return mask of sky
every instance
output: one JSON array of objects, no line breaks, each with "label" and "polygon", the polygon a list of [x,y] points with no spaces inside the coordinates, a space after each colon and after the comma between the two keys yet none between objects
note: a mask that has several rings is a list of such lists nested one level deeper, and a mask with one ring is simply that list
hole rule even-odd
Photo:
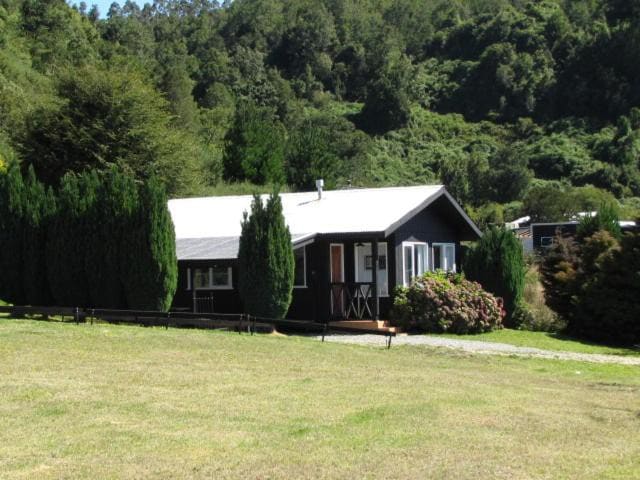
[{"label": "sky", "polygon": [[[98,5],[99,11],[102,19],[103,18],[104,18],[114,0],[85,0],[86,3],[90,6],[94,4]],[[122,4],[125,2],[123,1],[118,1],[118,3]]]},{"label": "sky", "polygon": [[[117,1],[121,6],[126,0],[84,0],[90,9],[93,4],[99,5],[98,6],[101,18],[105,18],[106,14],[108,11],[111,4],[115,1]],[[66,0],[71,5],[75,4],[79,4],[82,0]],[[144,1],[139,1],[138,4],[144,4]]]}]

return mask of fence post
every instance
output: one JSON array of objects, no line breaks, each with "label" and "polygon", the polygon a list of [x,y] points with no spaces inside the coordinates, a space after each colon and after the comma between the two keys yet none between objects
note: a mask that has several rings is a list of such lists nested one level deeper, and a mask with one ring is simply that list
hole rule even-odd
[{"label": "fence post", "polygon": [[388,339],[387,337],[387,349],[390,349],[391,345],[392,337],[392,335],[387,335]]},{"label": "fence post", "polygon": [[74,318],[77,326],[79,323],[79,308],[77,307],[75,307],[74,312]]},{"label": "fence post", "polygon": [[170,313],[169,310],[166,314],[166,318],[165,329],[168,330],[170,317]]},{"label": "fence post", "polygon": [[242,333],[242,328],[243,324],[244,314],[240,314],[238,329],[239,334],[241,335]]},{"label": "fence post", "polygon": [[93,325],[95,317],[95,309],[91,309],[91,325]]},{"label": "fence post", "polygon": [[325,340],[325,336],[327,332],[328,327],[328,323],[326,322],[325,322],[323,327],[322,338],[322,342],[326,341]]}]

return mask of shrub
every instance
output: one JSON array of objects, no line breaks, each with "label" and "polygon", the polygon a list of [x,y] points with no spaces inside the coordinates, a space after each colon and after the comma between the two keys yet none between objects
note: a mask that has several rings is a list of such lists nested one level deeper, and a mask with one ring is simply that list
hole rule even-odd
[{"label": "shrub", "polygon": [[460,275],[430,272],[418,278],[408,287],[401,287],[396,290],[391,318],[393,323],[408,330],[416,329],[428,332],[448,332],[462,334],[486,332],[501,327],[504,314],[500,300],[484,290],[478,283],[469,281]]},{"label": "shrub", "polygon": [[567,325],[546,305],[543,287],[540,280],[540,276],[536,266],[532,264],[527,271],[525,278],[525,283],[523,295],[523,301],[515,313],[516,317],[513,322],[522,330],[552,332],[560,331]]},{"label": "shrub", "polygon": [[509,326],[517,326],[515,313],[522,301],[526,268],[522,245],[512,232],[500,227],[490,227],[483,236],[465,255],[464,271],[469,279],[479,282],[484,289],[503,299],[506,312],[505,323]]},{"label": "shrub", "polygon": [[591,253],[591,263],[584,269],[590,273],[585,274],[580,291],[575,300],[576,306],[576,313],[570,325],[571,333],[593,340],[612,343],[633,345],[640,343],[640,304],[637,299],[640,288],[640,235],[634,234],[625,235],[619,244],[611,241],[612,237],[606,232],[598,232],[587,239],[584,250]]}]

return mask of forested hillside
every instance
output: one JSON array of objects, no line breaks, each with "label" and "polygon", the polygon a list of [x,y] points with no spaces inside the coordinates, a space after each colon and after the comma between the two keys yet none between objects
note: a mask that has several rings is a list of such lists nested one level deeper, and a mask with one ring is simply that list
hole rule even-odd
[{"label": "forested hillside", "polygon": [[640,0],[236,0],[222,4],[206,0],[158,0],[144,6],[128,1],[101,14],[83,2],[72,8],[62,0],[0,0],[0,170],[12,163],[33,167],[40,180],[56,185],[66,172],[119,165],[142,179],[157,173],[174,196],[250,190],[256,185],[286,184],[292,189],[312,189],[314,179],[323,176],[329,187],[388,185],[443,182],[480,223],[497,222],[526,213],[548,221],[618,198],[623,216],[637,216],[640,193]]}]

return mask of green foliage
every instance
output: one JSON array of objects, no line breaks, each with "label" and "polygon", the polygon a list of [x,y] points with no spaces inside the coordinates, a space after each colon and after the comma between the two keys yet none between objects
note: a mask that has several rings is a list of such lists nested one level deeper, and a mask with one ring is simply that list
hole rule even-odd
[{"label": "green foliage", "polygon": [[592,253],[584,259],[590,266],[590,275],[586,277],[576,302],[576,313],[570,325],[571,331],[581,336],[598,341],[634,345],[640,343],[640,309],[637,299],[637,295],[640,288],[640,235],[635,234],[625,235],[619,244],[606,232],[598,232],[585,241],[587,249],[594,249],[594,243],[598,244],[595,248],[599,253],[595,257]]},{"label": "green foliage", "polygon": [[544,291],[537,266],[534,264],[529,267],[525,276],[525,282],[523,294],[523,301],[515,313],[516,317],[514,324],[519,325],[519,329],[523,330],[545,332],[561,332],[566,326],[566,322],[562,321],[547,305],[545,300]]},{"label": "green foliage", "polygon": [[506,311],[505,324],[509,326],[515,326],[515,313],[522,303],[526,269],[522,245],[512,232],[501,227],[490,227],[478,242],[466,252],[463,270],[469,279],[479,282],[484,289],[503,299],[504,307]]},{"label": "green foliage", "polygon": [[576,293],[578,272],[580,261],[578,246],[573,238],[557,235],[552,245],[541,259],[540,266],[541,281],[544,288],[544,293],[547,305],[563,319],[569,320],[574,312],[573,303],[573,298]]},{"label": "green foliage", "polygon": [[581,212],[588,212],[595,211],[603,205],[607,205],[615,211],[619,210],[614,196],[609,192],[590,186],[570,188],[558,183],[546,182],[532,186],[523,199],[523,211],[530,215],[533,222],[552,222],[572,220]]},{"label": "green foliage", "polygon": [[616,205],[609,203],[604,203],[598,208],[597,212],[592,216],[590,212],[581,219],[577,229],[577,236],[578,240],[582,240],[593,235],[597,232],[603,230],[607,231],[616,238],[620,239],[622,235],[621,229],[619,223],[618,209]]},{"label": "green foliage", "polygon": [[91,305],[100,308],[126,308],[127,304],[125,294],[124,278],[122,270],[122,258],[125,254],[125,234],[130,226],[126,220],[132,217],[138,202],[138,194],[135,183],[132,177],[114,168],[99,175],[97,183],[96,199],[87,213],[87,220],[90,227],[88,232],[92,247],[86,249],[85,264],[85,270]]},{"label": "green foliage", "polygon": [[460,275],[447,274],[443,272],[430,272],[414,280],[410,287],[399,287],[394,294],[394,303],[390,322],[409,330],[416,329],[427,332],[466,334],[486,332],[501,327],[503,314],[500,302],[477,283],[466,280]]},{"label": "green foliage", "polygon": [[411,74],[409,61],[403,57],[396,59],[390,59],[382,71],[367,84],[363,107],[359,121],[366,130],[372,133],[378,134],[397,129],[406,125],[410,117],[410,107],[408,95],[409,78]]},{"label": "green foliage", "polygon": [[49,223],[55,211],[55,199],[52,191],[47,189],[36,179],[34,169],[30,167],[24,181],[24,200],[22,214],[23,231],[22,236],[22,278],[25,303],[31,305],[45,305],[50,304],[51,300],[47,271],[46,238]]},{"label": "green foliage", "polygon": [[178,267],[176,255],[175,234],[172,220],[168,210],[166,193],[159,179],[152,178],[139,187],[137,203],[124,221],[124,227],[120,249],[120,271],[128,308],[144,310],[169,311],[177,287]]},{"label": "green foliage", "polygon": [[88,250],[94,247],[91,241],[92,226],[89,222],[88,215],[95,207],[99,178],[95,175],[88,172],[80,175],[69,173],[63,177],[56,198],[56,211],[49,223],[49,228],[47,234],[47,269],[49,285],[56,306],[71,306],[88,307],[92,305],[90,298],[86,271],[85,258],[89,255]]},{"label": "green foliage", "polygon": [[236,112],[235,120],[226,137],[227,146],[224,155],[224,178],[231,181],[248,181],[259,184],[284,182],[284,127],[274,118],[274,112],[266,108],[261,108],[251,103],[242,103]]},{"label": "green foliage", "polygon": [[13,304],[24,304],[26,300],[23,285],[23,254],[22,245],[24,224],[25,194],[25,188],[22,176],[17,166],[11,166],[6,174],[0,175],[0,273],[0,298]]},{"label": "green foliage", "polygon": [[246,212],[243,219],[238,258],[239,279],[238,286],[246,313],[266,318],[283,318],[287,313],[292,297],[295,263],[289,230],[284,220],[280,198],[277,193],[273,193],[264,205],[260,196],[254,195],[250,214]]},{"label": "green foliage", "polygon": [[68,171],[80,172],[88,168],[107,169],[113,165],[118,165],[142,179],[148,178],[152,173],[157,173],[173,192],[193,188],[198,169],[193,164],[188,136],[185,145],[171,127],[166,101],[136,73],[130,69],[120,70],[114,64],[111,69],[88,67],[63,73],[58,82],[58,94],[65,100],[61,106],[37,108],[27,119],[27,129],[21,144],[21,153],[27,163],[34,166],[39,177],[50,184],[55,184]]},{"label": "green foliage", "polygon": [[327,188],[335,187],[338,171],[339,159],[334,152],[331,144],[332,139],[328,130],[319,128],[310,121],[305,121],[289,140],[287,148],[287,167],[289,184],[301,189],[312,189],[315,179],[325,179]]},{"label": "green foliage", "polygon": [[[0,11],[0,156],[7,162],[34,166],[39,179],[55,186],[68,171],[107,170],[114,164],[143,181],[157,175],[172,195],[196,195],[226,181],[265,184],[291,182],[294,189],[307,189],[316,176],[324,176],[329,185],[377,186],[443,182],[462,204],[475,210],[486,224],[498,219],[499,205],[523,201],[522,214],[532,214],[535,221],[567,219],[578,211],[593,210],[605,200],[569,195],[576,188],[599,189],[622,200],[640,196],[640,90],[634,87],[640,74],[640,10],[617,1],[487,1],[349,0],[314,2],[309,0],[238,0],[227,2],[165,0],[140,7],[134,1],[112,6],[101,20],[94,9],[71,8],[62,0],[3,1]],[[503,209],[507,221],[513,210]]]}]

